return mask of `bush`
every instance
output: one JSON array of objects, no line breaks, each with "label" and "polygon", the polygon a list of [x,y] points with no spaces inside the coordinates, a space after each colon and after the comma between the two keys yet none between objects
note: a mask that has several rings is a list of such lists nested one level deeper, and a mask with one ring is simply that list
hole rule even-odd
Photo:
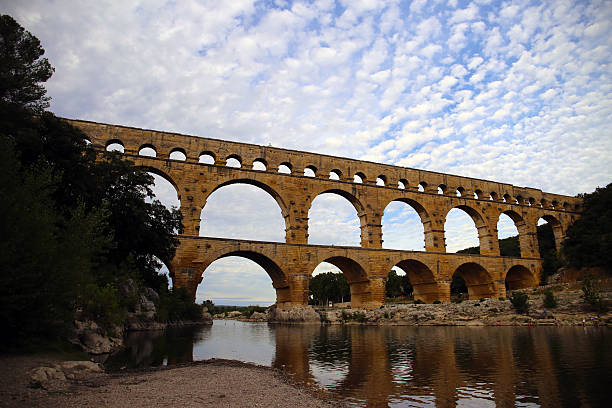
[{"label": "bush", "polygon": [[435,304],[441,304],[441,301],[440,300],[436,300],[432,303]]},{"label": "bush", "polygon": [[85,290],[85,295],[82,302],[83,308],[83,317],[94,321],[103,328],[108,329],[113,325],[117,325],[123,323],[125,316],[124,310],[120,307],[120,298],[118,290],[110,284],[101,287],[95,284],[88,284]]},{"label": "bush", "polygon": [[583,292],[582,298],[589,304],[598,312],[603,312],[607,311],[607,307],[604,300],[601,296],[598,286],[591,276],[587,276],[583,278],[582,290]]},{"label": "bush", "polygon": [[549,308],[554,308],[557,306],[557,302],[551,289],[546,289],[543,291],[544,297],[544,302],[543,300],[544,307]]},{"label": "bush", "polygon": [[365,313],[355,311],[357,312],[353,312],[352,319],[358,322],[362,323],[366,321],[367,319]]},{"label": "bush", "polygon": [[203,305],[199,305],[193,302],[191,295],[182,287],[174,288],[162,295],[160,295],[160,306],[157,314],[159,321],[170,321],[187,320],[196,321],[202,319],[202,315]]},{"label": "bush", "polygon": [[418,299],[414,301],[414,304],[424,304],[426,303],[422,300],[420,299]]},{"label": "bush", "polygon": [[527,312],[529,308],[528,298],[529,298],[527,294],[519,291],[514,291],[510,297],[510,300],[516,312],[522,314]]}]

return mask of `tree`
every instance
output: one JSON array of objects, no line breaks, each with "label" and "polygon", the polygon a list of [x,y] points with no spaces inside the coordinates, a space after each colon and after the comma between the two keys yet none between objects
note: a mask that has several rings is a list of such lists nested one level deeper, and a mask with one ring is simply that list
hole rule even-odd
[{"label": "tree", "polygon": [[578,268],[585,267],[601,267],[612,273],[612,183],[603,188],[597,188],[593,193],[580,195],[584,200],[582,215],[567,229],[566,237],[562,245],[562,251],[571,266]]},{"label": "tree", "polygon": [[0,100],[5,104],[24,108],[33,113],[40,113],[49,106],[49,98],[45,96],[46,90],[41,83],[46,81],[52,76],[54,69],[46,58],[39,58],[45,53],[39,40],[29,32],[24,30],[13,18],[7,15],[0,15]]},{"label": "tree", "polygon": [[329,301],[334,303],[347,301],[350,297],[350,288],[343,273],[338,273],[329,272],[323,273],[311,278],[309,285],[309,296],[314,304],[323,305],[327,305]]}]

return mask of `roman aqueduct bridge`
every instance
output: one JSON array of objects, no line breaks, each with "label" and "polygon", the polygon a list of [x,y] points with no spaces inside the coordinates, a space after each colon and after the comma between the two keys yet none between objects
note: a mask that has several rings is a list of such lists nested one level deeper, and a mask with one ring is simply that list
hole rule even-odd
[{"label": "roman aqueduct bridge", "polygon": [[[68,120],[87,135],[96,149],[103,150],[112,145],[120,145],[126,158],[169,181],[177,190],[185,228],[175,258],[167,263],[174,286],[184,286],[194,294],[206,268],[217,259],[230,256],[240,256],[256,262],[268,273],[276,290],[279,308],[307,304],[309,277],[320,262],[328,262],[342,270],[350,286],[352,306],[377,307],[384,303],[386,278],[392,267],[397,266],[409,275],[415,298],[429,302],[450,300],[450,285],[453,274],[458,271],[466,282],[470,298],[505,296],[506,290],[536,286],[541,275],[542,261],[539,254],[536,230],[538,219],[543,218],[552,225],[556,244],[558,249],[567,228],[580,214],[582,201],[577,198],[543,192],[537,189],[441,173],[271,147],[76,120]],[[200,215],[208,197],[219,188],[236,183],[250,184],[262,188],[276,200],[285,219],[286,243],[229,239],[199,236]],[[356,209],[361,225],[361,243],[359,247],[308,245],[308,213],[314,199],[322,193],[335,193],[347,199]],[[385,207],[393,201],[405,202],[417,211],[424,228],[425,251],[384,250],[381,222]],[[453,207],[465,211],[475,222],[480,243],[480,255],[446,253],[444,226],[447,214]],[[519,233],[521,257],[501,257],[496,224],[502,213],[513,219]],[[155,157],[142,156],[138,153],[145,147],[155,150]],[[240,168],[227,166],[228,160],[240,163]]]}]

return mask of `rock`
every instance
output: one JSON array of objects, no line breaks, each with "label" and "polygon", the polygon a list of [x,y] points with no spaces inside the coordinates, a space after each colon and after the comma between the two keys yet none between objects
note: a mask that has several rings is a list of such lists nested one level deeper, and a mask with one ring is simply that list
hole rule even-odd
[{"label": "rock", "polygon": [[202,318],[203,322],[207,324],[211,324],[213,323],[213,319],[212,315],[208,312],[206,308],[204,308],[202,314]]},{"label": "rock", "polygon": [[276,307],[272,307],[268,309],[269,317],[268,321],[281,322],[304,322],[321,323],[321,316],[310,306],[296,306],[286,309],[280,309]]},{"label": "rock", "polygon": [[65,374],[60,370],[54,367],[38,367],[32,370],[30,374],[30,387],[37,388],[50,389],[50,383],[65,382],[66,378]]},{"label": "rock", "polygon": [[111,326],[108,330],[104,330],[95,322],[87,320],[88,321],[75,321],[74,324],[73,336],[70,340],[72,343],[81,347],[85,351],[92,354],[100,354],[109,353],[123,346],[123,331],[122,327],[116,326]]},{"label": "rock", "polygon": [[65,361],[60,364],[61,369],[64,373],[64,374],[68,375],[69,373],[74,375],[77,372],[102,372],[100,365],[92,361]]},{"label": "rock", "polygon": [[231,311],[233,312],[229,312],[227,316],[231,318],[236,318],[242,316],[242,313],[238,311]]},{"label": "rock", "polygon": [[250,317],[250,320],[255,321],[267,321],[268,317],[267,314],[262,313],[258,312],[255,311]]}]

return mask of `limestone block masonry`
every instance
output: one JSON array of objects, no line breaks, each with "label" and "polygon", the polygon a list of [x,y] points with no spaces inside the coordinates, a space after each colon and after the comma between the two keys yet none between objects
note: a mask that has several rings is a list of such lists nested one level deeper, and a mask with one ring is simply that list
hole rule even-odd
[{"label": "limestone block masonry", "polygon": [[[415,298],[428,302],[450,300],[450,282],[455,271],[465,279],[470,298],[505,296],[506,290],[536,286],[541,276],[542,262],[539,256],[536,228],[538,219],[543,218],[552,225],[558,249],[567,228],[581,213],[582,199],[543,192],[537,189],[441,173],[285,149],[77,120],[66,120],[86,134],[95,148],[102,151],[114,144],[120,145],[126,158],[169,181],[178,192],[185,229],[175,258],[167,262],[174,285],[186,287],[193,295],[208,265],[221,257],[242,256],[259,264],[269,275],[276,290],[278,307],[284,308],[308,303],[308,283],[313,271],[320,262],[329,262],[344,272],[350,285],[351,302],[354,307],[374,308],[384,304],[386,279],[392,267],[398,266],[408,274],[413,285]],[[200,215],[208,197],[219,188],[236,183],[250,184],[262,188],[276,200],[284,217],[286,237],[285,243],[252,241],[199,236]],[[361,247],[308,245],[308,213],[314,199],[322,193],[335,193],[349,200],[356,210],[361,224]],[[425,251],[384,250],[381,221],[386,206],[393,201],[405,202],[417,211],[424,226]],[[462,209],[474,220],[480,243],[480,255],[446,253],[444,226],[447,213],[454,208]],[[502,213],[513,219],[519,233],[521,257],[500,257],[496,224]],[[155,157],[142,156],[138,153],[146,146],[154,150]],[[239,168],[226,166],[231,158],[241,164]],[[252,169],[255,161],[262,170]]]}]

